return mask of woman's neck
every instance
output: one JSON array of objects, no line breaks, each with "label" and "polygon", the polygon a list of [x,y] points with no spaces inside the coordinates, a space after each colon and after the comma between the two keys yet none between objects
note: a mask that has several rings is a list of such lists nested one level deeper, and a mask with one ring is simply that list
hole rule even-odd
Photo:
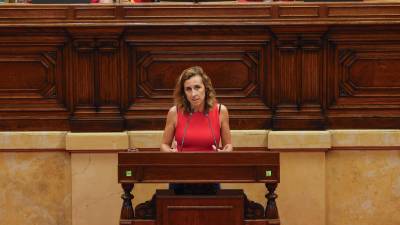
[{"label": "woman's neck", "polygon": [[204,112],[205,107],[204,104],[204,103],[200,105],[196,107],[197,106],[192,106],[191,108],[193,113],[194,112]]}]

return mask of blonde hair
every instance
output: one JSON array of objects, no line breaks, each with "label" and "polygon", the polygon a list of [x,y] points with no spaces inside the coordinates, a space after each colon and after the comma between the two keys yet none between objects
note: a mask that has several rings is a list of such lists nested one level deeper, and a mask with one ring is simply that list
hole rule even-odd
[{"label": "blonde hair", "polygon": [[204,111],[207,112],[213,107],[216,101],[216,93],[212,85],[211,80],[200,66],[194,66],[184,70],[179,77],[176,83],[174,93],[174,100],[176,105],[179,109],[183,109],[187,113],[191,112],[191,107],[190,103],[187,98],[184,89],[184,85],[185,81],[190,79],[195,76],[201,76],[202,80],[205,87],[205,107]]}]

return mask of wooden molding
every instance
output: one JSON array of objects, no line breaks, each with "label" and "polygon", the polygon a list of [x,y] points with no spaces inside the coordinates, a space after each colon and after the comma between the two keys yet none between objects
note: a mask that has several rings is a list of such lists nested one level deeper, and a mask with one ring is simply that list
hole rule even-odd
[{"label": "wooden molding", "polygon": [[167,111],[173,105],[172,92],[176,79],[184,68],[196,65],[202,66],[211,77],[217,93],[218,101],[229,108],[231,129],[312,130],[339,129],[400,129],[400,84],[398,77],[400,54],[400,3],[338,2],[311,3],[295,2],[288,4],[280,2],[239,4],[233,3],[132,4],[94,5],[2,5],[0,10],[0,62],[2,73],[0,80],[0,130],[52,130],[97,131],[150,130],[164,129]]},{"label": "wooden molding", "polygon": [[[248,152],[255,151],[282,152],[280,153],[290,152],[294,153],[299,152],[297,153],[306,152],[319,152],[342,151],[396,151],[400,150],[400,146],[356,146],[358,147],[350,146],[342,146],[340,147],[332,147],[328,149],[314,148],[305,148],[283,149],[270,149],[259,147],[235,147],[234,151]],[[0,149],[0,153],[5,152],[69,152],[74,154],[87,153],[99,154],[108,153],[117,153],[123,151],[128,151],[125,149],[101,150],[77,150],[55,149]],[[139,151],[152,151],[156,152],[159,151],[159,148],[140,148]]]},{"label": "wooden molding", "polygon": [[393,151],[391,150],[396,151],[400,150],[400,146],[342,146],[334,147],[334,146],[329,150],[332,151]]}]

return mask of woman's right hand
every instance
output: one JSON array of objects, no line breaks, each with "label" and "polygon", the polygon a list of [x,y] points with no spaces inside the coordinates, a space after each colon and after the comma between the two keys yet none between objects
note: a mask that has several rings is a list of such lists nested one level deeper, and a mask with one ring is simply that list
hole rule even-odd
[{"label": "woman's right hand", "polygon": [[234,149],[233,148],[231,144],[227,144],[224,146],[225,147],[221,149],[216,147],[215,145],[212,145],[213,150],[217,152],[230,152]]},{"label": "woman's right hand", "polygon": [[172,146],[170,146],[166,144],[162,144],[161,147],[161,151],[166,152],[178,152],[177,147],[177,142],[174,140],[171,145]]},{"label": "woman's right hand", "polygon": [[170,150],[170,152],[178,152],[177,147],[177,142],[174,140],[172,143]]}]

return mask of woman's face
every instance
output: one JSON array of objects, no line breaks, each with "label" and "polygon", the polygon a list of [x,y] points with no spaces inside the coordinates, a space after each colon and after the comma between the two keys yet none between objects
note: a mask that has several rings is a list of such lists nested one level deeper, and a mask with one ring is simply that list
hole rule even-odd
[{"label": "woman's face", "polygon": [[184,89],[187,100],[190,102],[192,108],[196,110],[201,110],[201,107],[204,107],[205,95],[205,86],[204,86],[202,78],[197,75],[192,77],[184,82]]}]

